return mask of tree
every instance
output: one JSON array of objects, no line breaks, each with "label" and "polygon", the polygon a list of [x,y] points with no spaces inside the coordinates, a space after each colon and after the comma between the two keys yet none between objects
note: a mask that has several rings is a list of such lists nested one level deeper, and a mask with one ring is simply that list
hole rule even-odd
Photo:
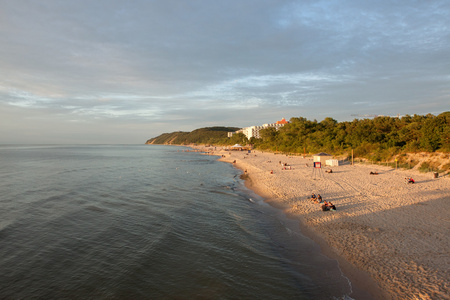
[{"label": "tree", "polygon": [[242,144],[244,145],[248,143],[248,139],[247,138],[243,133],[240,132],[235,134],[230,138],[230,144]]}]

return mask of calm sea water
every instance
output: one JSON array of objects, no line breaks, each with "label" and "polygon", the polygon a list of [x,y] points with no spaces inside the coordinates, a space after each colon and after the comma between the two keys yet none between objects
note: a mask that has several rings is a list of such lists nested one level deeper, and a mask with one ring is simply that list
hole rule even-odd
[{"label": "calm sea water", "polygon": [[239,177],[241,173],[229,164],[218,162],[217,158],[183,151],[187,148],[163,146],[113,146],[0,146],[0,298],[6,299],[347,299],[351,291],[351,285],[346,277],[342,275],[337,263],[321,254],[318,246],[300,234],[297,222],[288,219],[279,211],[269,206],[245,187]]}]

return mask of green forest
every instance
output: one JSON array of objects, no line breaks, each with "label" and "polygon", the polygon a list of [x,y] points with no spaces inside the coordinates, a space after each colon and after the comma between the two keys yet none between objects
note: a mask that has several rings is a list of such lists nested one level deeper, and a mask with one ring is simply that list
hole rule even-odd
[{"label": "green forest", "polygon": [[369,158],[376,161],[387,158],[399,153],[408,152],[433,152],[437,151],[450,152],[450,112],[446,112],[436,116],[430,114],[423,116],[417,115],[411,116],[407,115],[400,118],[382,116],[371,119],[354,120],[350,122],[338,122],[331,118],[326,118],[321,122],[308,120],[304,118],[291,118],[289,123],[277,131],[273,128],[268,128],[261,131],[261,139],[252,139],[251,143],[257,148],[275,151],[299,153],[310,153],[322,151],[334,154],[341,154],[353,149],[356,155]]},{"label": "green forest", "polygon": [[388,160],[398,154],[414,152],[443,152],[450,153],[450,112],[445,112],[436,116],[431,114],[396,117],[381,116],[371,119],[356,119],[352,121],[338,122],[329,116],[322,121],[312,120],[301,117],[291,118],[288,124],[278,130],[271,127],[261,130],[259,139],[253,138],[249,141],[242,133],[236,134],[232,138],[227,138],[227,132],[237,131],[237,128],[229,127],[215,127],[198,129],[191,132],[183,132],[167,133],[146,142],[148,143],[159,144],[174,144],[185,145],[194,143],[199,144],[230,145],[237,143],[250,144],[256,149],[292,153],[307,153],[326,152],[336,155],[346,155],[353,149],[355,157],[363,157],[374,162]]}]

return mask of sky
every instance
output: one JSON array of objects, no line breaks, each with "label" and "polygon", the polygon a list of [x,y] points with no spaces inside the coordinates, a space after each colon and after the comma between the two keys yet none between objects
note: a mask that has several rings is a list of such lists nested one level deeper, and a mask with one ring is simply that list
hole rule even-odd
[{"label": "sky", "polygon": [[244,127],[276,122],[282,118],[302,117],[320,121],[328,117],[347,122],[368,115],[414,115],[437,114],[450,110],[450,1],[412,0],[343,1],[339,0],[226,0],[136,0],[132,1],[104,0],[0,0],[0,144],[143,144],[146,140],[166,132],[191,131],[198,128],[216,126]]}]

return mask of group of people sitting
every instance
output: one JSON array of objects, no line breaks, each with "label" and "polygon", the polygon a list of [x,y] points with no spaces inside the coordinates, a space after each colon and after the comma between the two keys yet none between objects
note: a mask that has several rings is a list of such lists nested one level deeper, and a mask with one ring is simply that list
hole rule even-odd
[{"label": "group of people sitting", "polygon": [[334,204],[329,201],[323,201],[322,197],[319,193],[316,197],[315,193],[312,193],[311,198],[310,200],[315,203],[319,203],[319,204],[323,202],[322,206],[321,204],[322,211],[336,210],[336,208]]},{"label": "group of people sitting", "polygon": [[280,166],[281,164],[282,170],[290,170],[292,169],[291,166],[286,163],[281,163],[283,162],[279,161]]},{"label": "group of people sitting", "polygon": [[336,209],[336,208],[334,204],[330,202],[324,201],[324,203],[321,207],[323,212],[324,211],[328,211],[330,210],[335,211]]},{"label": "group of people sitting", "polygon": [[320,194],[319,193],[316,197],[315,193],[312,193],[310,200],[315,203],[320,203],[322,202],[322,198]]}]

